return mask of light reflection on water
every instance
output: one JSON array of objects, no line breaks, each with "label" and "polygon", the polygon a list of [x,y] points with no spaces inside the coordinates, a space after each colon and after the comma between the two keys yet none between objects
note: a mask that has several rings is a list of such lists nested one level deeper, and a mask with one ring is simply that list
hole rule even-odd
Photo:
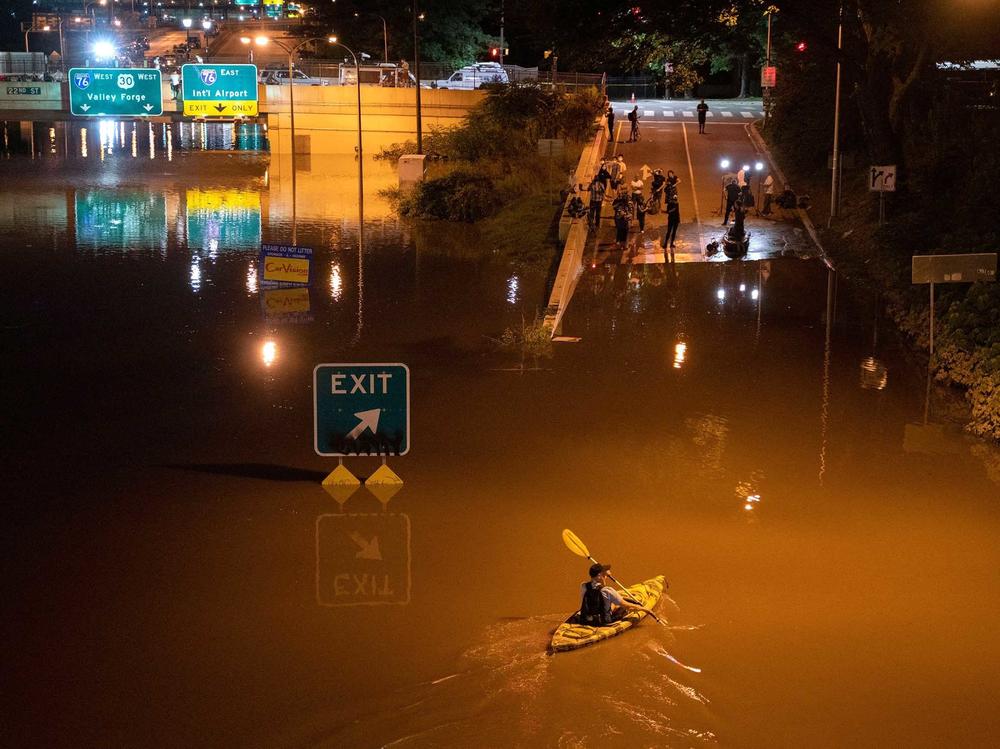
[{"label": "light reflection on water", "polygon": [[100,161],[112,157],[135,159],[148,152],[150,160],[158,158],[156,142],[163,148],[163,157],[170,161],[174,151],[200,151],[267,152],[269,148],[266,128],[263,124],[241,123],[162,123],[103,119],[87,120],[85,124],[70,122],[35,122],[22,129],[19,122],[2,122],[2,141],[0,151],[6,157],[32,153],[43,158],[89,158],[90,154],[98,154]]}]

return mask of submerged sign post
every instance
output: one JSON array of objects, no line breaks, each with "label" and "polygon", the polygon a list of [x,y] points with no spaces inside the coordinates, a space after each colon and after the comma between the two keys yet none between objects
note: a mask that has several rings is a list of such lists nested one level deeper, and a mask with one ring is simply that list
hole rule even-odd
[{"label": "submerged sign post", "polygon": [[929,353],[934,354],[934,283],[973,283],[979,281],[995,281],[997,269],[997,253],[973,253],[975,254],[917,255],[912,256],[911,279],[912,284],[929,284],[930,303],[929,326]]},{"label": "submerged sign post", "polygon": [[70,113],[76,116],[157,116],[162,114],[161,72],[157,69],[135,68],[72,68],[69,72]]},{"label": "submerged sign post", "polygon": [[257,68],[251,64],[184,64],[182,68],[182,94],[185,116],[206,117],[240,117],[257,116],[258,109]]},{"label": "submerged sign post", "polygon": [[404,455],[409,451],[409,368],[402,363],[354,363],[350,364],[320,364],[315,367],[313,377],[314,399],[314,447],[317,454],[324,456],[374,455],[379,456]]}]

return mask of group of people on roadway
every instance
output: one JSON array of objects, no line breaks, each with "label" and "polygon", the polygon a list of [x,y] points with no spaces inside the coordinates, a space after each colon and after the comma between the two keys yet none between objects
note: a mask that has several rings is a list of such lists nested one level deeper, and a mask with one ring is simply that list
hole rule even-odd
[{"label": "group of people on roadway", "polygon": [[[665,209],[667,214],[667,227],[662,242],[664,248],[674,248],[680,221],[678,187],[680,180],[672,170],[668,170],[665,176],[661,169],[654,169],[651,176],[648,195],[642,173],[628,178],[628,167],[622,153],[602,161],[589,186],[580,185],[578,190],[589,192],[588,225],[592,231],[599,227],[605,201],[610,199],[615,227],[615,250],[625,249],[633,222],[638,228],[637,240],[644,236],[646,216]],[[577,212],[582,210],[582,199],[577,197]]]}]

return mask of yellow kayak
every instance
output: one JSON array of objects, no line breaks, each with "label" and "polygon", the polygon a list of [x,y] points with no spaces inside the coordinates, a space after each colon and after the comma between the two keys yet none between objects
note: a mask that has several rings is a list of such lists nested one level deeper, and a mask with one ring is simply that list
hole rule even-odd
[{"label": "yellow kayak", "polygon": [[[605,626],[595,627],[576,623],[576,613],[554,631],[551,642],[551,649],[556,652],[577,649],[614,636],[630,628],[647,616],[646,611],[630,611],[620,620]],[[627,588],[628,597],[648,608],[654,608],[663,592],[664,578],[662,575]]]}]

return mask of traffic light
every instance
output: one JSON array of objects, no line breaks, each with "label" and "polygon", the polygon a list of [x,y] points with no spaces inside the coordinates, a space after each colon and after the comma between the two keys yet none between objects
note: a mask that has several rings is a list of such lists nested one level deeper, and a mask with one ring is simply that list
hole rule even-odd
[{"label": "traffic light", "polygon": [[493,47],[490,49],[490,53],[491,57],[498,57],[499,53],[499,49],[497,47]]},{"label": "traffic light", "polygon": [[795,46],[796,51],[800,53],[804,53],[807,49],[808,46],[806,41],[803,40],[798,42]]}]

